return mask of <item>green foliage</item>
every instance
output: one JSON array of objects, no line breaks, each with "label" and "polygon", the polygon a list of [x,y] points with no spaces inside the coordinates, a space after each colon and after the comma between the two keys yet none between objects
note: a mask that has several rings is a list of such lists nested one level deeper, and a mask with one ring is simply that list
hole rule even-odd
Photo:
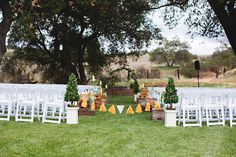
[{"label": "green foliage", "polygon": [[178,98],[177,91],[175,87],[173,78],[169,78],[168,83],[165,89],[164,99],[164,103],[166,104],[170,104],[170,108],[172,108],[172,104],[174,103],[178,103]]},{"label": "green foliage", "polygon": [[210,71],[216,73],[222,74],[226,71],[229,70],[236,68],[236,61],[235,63],[236,57],[233,52],[232,48],[226,47],[224,47],[214,52],[212,56],[207,57],[206,59],[201,62],[201,71]]},{"label": "green foliage", "polygon": [[[31,1],[23,1],[21,13],[16,13],[16,18],[12,26],[8,42],[11,47],[17,50],[22,59],[28,60],[44,66],[48,78],[52,78],[59,82],[63,83],[66,81],[63,76],[67,76],[72,72],[81,80],[77,80],[82,84],[87,84],[86,70],[95,75],[99,74],[105,65],[113,63],[106,58],[112,58],[112,54],[121,54],[128,48],[132,51],[136,52],[147,45],[151,40],[160,38],[160,30],[153,25],[151,20],[146,17],[153,3],[146,1],[106,1],[102,0],[90,1],[85,0],[77,1],[71,1],[54,0],[50,1],[37,1],[37,6],[30,7]],[[59,50],[60,45],[63,45],[63,50]]]},{"label": "green foliage", "polygon": [[185,50],[180,50],[182,51],[177,51],[175,58],[176,59],[176,63],[181,64],[179,65],[184,66],[190,63],[191,64],[195,58],[196,60],[197,58],[197,56],[190,53],[189,51]]},{"label": "green foliage", "polygon": [[136,94],[140,92],[139,85],[137,80],[134,80],[134,82],[130,84],[130,88],[133,89],[134,93]]},{"label": "green foliage", "polygon": [[[173,63],[183,63],[192,59],[190,54],[188,51],[188,49],[189,47],[187,42],[181,42],[179,38],[175,37],[171,40],[164,39],[160,47],[156,49],[152,52],[150,54],[150,61],[160,63],[158,64],[164,63],[168,64],[166,65],[171,67],[175,64]],[[183,54],[185,56],[185,57],[182,57]],[[187,54],[187,56],[186,56],[185,55]]]},{"label": "green foliage", "polygon": [[[192,62],[189,63],[184,66],[181,66],[179,70],[181,75],[186,76],[184,77],[191,78],[196,77],[196,72],[194,67],[194,63]],[[201,67],[202,69],[202,66]]]},{"label": "green foliage", "polygon": [[70,74],[67,85],[66,90],[65,96],[64,100],[66,101],[70,101],[72,103],[73,101],[77,101],[81,98],[80,97],[78,93],[77,79],[76,78],[74,74],[72,74],[74,73]]},{"label": "green foliage", "polygon": [[235,63],[236,57],[233,52],[232,48],[227,47],[221,50],[219,50],[213,53],[212,58],[212,62],[211,60],[212,64],[214,62],[217,66],[219,68],[225,67],[229,70],[230,69],[236,68],[236,61]]}]

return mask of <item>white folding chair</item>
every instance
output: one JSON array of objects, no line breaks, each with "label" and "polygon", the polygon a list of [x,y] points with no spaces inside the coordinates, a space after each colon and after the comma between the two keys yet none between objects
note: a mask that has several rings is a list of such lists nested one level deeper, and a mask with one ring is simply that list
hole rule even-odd
[{"label": "white folding chair", "polygon": [[17,87],[17,99],[16,116],[16,121],[17,121],[34,122],[34,115],[36,103],[36,98],[35,91],[34,89],[25,87],[26,88],[21,87]]},{"label": "white folding chair", "polygon": [[227,100],[227,105],[226,109],[227,107],[227,112],[229,112],[229,116],[230,124],[231,128],[233,125],[236,125],[236,93],[228,93]]},{"label": "white folding chair", "polygon": [[43,117],[43,113],[45,104],[44,105],[45,101],[45,89],[42,87],[37,87],[35,90],[36,95],[36,99],[37,103],[35,104],[37,104],[36,108],[36,112],[38,120],[39,122],[40,120],[40,118]]},{"label": "white folding chair", "polygon": [[47,89],[45,92],[45,100],[44,105],[43,118],[42,122],[44,123],[47,122],[52,123],[56,123],[60,124],[61,123],[62,115],[64,115],[64,95],[65,91],[61,90],[60,90],[57,88]]},{"label": "white folding chair", "polygon": [[10,86],[10,90],[12,101],[12,109],[11,116],[14,116],[15,118],[16,113],[17,99],[17,86],[15,85],[10,85],[9,88]]},{"label": "white folding chair", "polygon": [[207,92],[205,93],[204,94],[205,106],[205,110],[206,116],[207,126],[214,125],[225,125],[224,107],[223,101],[224,103],[223,96],[223,92],[216,93],[212,92]]},{"label": "white folding chair", "polygon": [[202,100],[201,93],[199,92],[190,92],[183,94],[182,93],[181,101],[181,105],[183,113],[183,127],[190,126],[202,126],[201,108]]},{"label": "white folding chair", "polygon": [[11,89],[7,86],[0,86],[0,120],[4,120],[9,121],[10,119],[12,108],[12,100],[10,90]]}]

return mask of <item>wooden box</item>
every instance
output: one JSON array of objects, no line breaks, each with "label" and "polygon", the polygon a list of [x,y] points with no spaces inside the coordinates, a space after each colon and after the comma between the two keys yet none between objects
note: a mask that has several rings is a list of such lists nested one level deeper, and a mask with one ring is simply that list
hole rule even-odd
[{"label": "wooden box", "polygon": [[87,108],[80,108],[79,111],[79,115],[82,116],[95,116],[95,111],[93,111]]},{"label": "wooden box", "polygon": [[154,120],[159,120],[164,121],[165,117],[164,110],[162,109],[157,110],[153,109],[152,110],[151,115],[151,119]]}]

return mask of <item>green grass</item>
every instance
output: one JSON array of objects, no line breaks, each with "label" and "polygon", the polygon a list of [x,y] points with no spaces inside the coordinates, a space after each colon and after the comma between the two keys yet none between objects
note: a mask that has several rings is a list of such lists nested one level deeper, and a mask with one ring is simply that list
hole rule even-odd
[{"label": "green grass", "polygon": [[[203,87],[221,87],[230,88],[234,88],[236,87],[236,83],[235,79],[231,78],[232,79],[225,79],[225,81],[223,82],[202,82],[200,79],[200,86]],[[197,87],[198,85],[196,81],[188,79],[183,79],[177,80],[179,79],[175,78],[175,86],[178,87]],[[146,82],[166,82],[169,80],[166,78],[162,79],[138,79],[138,83],[141,85]],[[127,82],[125,81],[119,82],[114,85],[118,86],[125,86],[129,87],[133,80],[131,80]],[[235,82],[231,83],[233,82],[229,82],[233,80]]]},{"label": "green grass", "polygon": [[[18,156],[74,156],[89,157],[93,156],[104,157],[124,157],[133,157],[182,156],[207,156],[220,157],[235,156],[236,152],[236,127],[231,128],[228,126],[214,126],[208,127],[205,125],[202,127],[186,127],[178,126],[175,128],[165,128],[163,122],[150,121],[150,113],[144,113],[131,115],[121,114],[112,115],[106,111],[106,113],[96,112],[96,116],[92,117],[80,116],[78,125],[56,124],[43,124],[40,122],[29,123],[23,122],[15,122],[14,119],[9,122],[4,121],[0,121],[0,156],[3,157],[7,156],[11,157]],[[121,99],[121,103],[126,105],[131,104],[131,97],[113,97],[109,100],[112,104]]]}]

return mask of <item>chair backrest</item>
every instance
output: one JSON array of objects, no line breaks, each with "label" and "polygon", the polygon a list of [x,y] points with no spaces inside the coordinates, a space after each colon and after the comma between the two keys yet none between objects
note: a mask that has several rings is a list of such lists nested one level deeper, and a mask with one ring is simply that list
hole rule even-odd
[{"label": "chair backrest", "polygon": [[12,98],[10,88],[7,86],[0,86],[0,101],[9,102],[11,102]]},{"label": "chair backrest", "polygon": [[45,102],[51,102],[53,103],[56,102],[54,103],[59,102],[64,102],[64,98],[65,92],[64,90],[60,90],[59,88],[52,88],[45,90]]},{"label": "chair backrest", "polygon": [[36,100],[35,89],[27,87],[17,87],[17,101],[23,101],[32,102],[36,102]]},{"label": "chair backrest", "polygon": [[202,104],[202,95],[201,91],[190,91],[186,92],[186,91],[182,93],[181,98],[181,105],[182,107],[187,106],[201,106]]},{"label": "chair backrest", "polygon": [[38,102],[44,101],[45,99],[45,89],[42,87],[37,87],[35,90],[36,98]]},{"label": "chair backrest", "polygon": [[205,105],[210,106],[218,106],[223,105],[224,99],[224,95],[223,91],[221,92],[211,92],[207,91],[209,92],[204,92],[204,95]]},{"label": "chair backrest", "polygon": [[230,92],[226,94],[227,96],[226,95],[227,100],[225,101],[227,101],[226,105],[229,106],[236,106],[236,93],[232,92]]}]

